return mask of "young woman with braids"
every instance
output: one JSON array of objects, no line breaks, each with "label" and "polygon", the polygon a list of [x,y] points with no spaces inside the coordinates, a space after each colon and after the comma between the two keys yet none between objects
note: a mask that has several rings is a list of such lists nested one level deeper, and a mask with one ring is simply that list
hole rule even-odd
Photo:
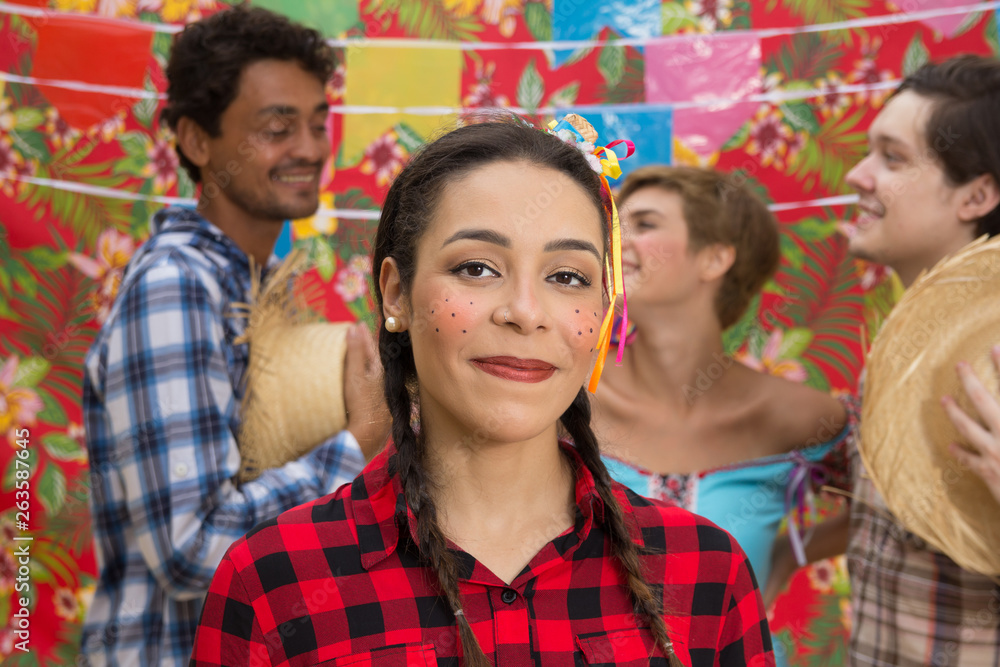
[{"label": "young woman with braids", "polygon": [[197,637],[192,665],[660,665],[771,665],[773,661],[761,599],[745,556],[729,534],[684,510],[655,504],[610,481],[590,425],[589,400],[582,387],[593,365],[604,305],[602,281],[610,214],[600,181],[581,151],[553,135],[515,122],[490,122],[461,128],[434,141],[414,156],[389,189],[376,237],[373,264],[378,303],[385,319],[379,342],[386,396],[393,418],[392,441],[351,485],[261,525],[232,547],[213,580]]}]

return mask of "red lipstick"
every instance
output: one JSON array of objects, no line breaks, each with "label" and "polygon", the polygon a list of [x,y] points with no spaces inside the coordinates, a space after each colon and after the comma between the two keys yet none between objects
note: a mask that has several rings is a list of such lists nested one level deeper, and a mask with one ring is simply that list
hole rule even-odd
[{"label": "red lipstick", "polygon": [[551,364],[537,359],[521,359],[516,357],[502,356],[473,359],[472,363],[481,370],[491,375],[504,379],[518,382],[533,383],[541,382],[552,376],[557,369]]}]

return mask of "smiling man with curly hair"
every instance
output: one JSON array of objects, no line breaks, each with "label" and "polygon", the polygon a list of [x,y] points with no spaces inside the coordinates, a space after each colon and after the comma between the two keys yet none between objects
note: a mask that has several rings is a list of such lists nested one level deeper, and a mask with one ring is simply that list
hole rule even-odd
[{"label": "smiling man with curly hair", "polygon": [[230,304],[250,302],[251,264],[269,268],[277,262],[272,253],[285,219],[310,216],[317,208],[321,172],[330,153],[324,85],[334,67],[331,51],[319,34],[260,8],[236,7],[186,27],[176,38],[166,72],[170,90],[162,118],[176,134],[179,161],[201,187],[197,209],[170,207],[154,215],[152,235],[127,266],[118,297],[86,360],[83,399],[92,488],[91,505],[99,573],[96,592],[81,636],[84,665],[187,665],[207,588],[227,548],[253,526],[289,508],[321,496],[349,481],[363,468],[362,446],[379,443],[381,432],[367,391],[373,353],[358,327],[349,335],[345,390],[349,427],[300,458],[239,485],[235,479],[242,465],[237,439],[249,346],[239,341],[246,321],[228,316]]}]

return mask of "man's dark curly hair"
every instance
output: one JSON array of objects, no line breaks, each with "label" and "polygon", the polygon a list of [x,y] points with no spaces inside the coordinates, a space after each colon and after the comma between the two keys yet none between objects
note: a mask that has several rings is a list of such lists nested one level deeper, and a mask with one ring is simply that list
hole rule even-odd
[{"label": "man's dark curly hair", "polygon": [[[324,84],[331,76],[335,63],[332,49],[327,45],[319,32],[294,23],[285,17],[262,8],[242,5],[217,13],[206,19],[190,24],[175,37],[166,71],[168,83],[168,99],[160,117],[174,132],[181,117],[187,116],[213,137],[221,135],[220,117],[237,96],[240,76],[247,66],[261,60],[297,61],[306,71],[314,75]],[[200,171],[178,148],[179,160],[195,182],[200,180]]]}]

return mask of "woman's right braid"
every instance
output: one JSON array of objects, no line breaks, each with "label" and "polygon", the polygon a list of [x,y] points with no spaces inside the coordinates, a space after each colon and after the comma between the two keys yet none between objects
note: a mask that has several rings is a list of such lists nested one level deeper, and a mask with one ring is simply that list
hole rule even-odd
[{"label": "woman's right braid", "polygon": [[612,554],[621,562],[636,615],[644,617],[649,624],[655,640],[667,656],[670,667],[682,667],[676,655],[663,618],[662,596],[657,597],[644,577],[637,547],[628,531],[622,509],[612,490],[611,479],[600,456],[599,446],[590,424],[591,420],[590,400],[582,388],[574,401],[561,417],[562,423],[573,439],[578,453],[594,478],[596,487],[605,507],[604,527],[610,538]]},{"label": "woman's right braid", "polygon": [[383,332],[380,338],[380,353],[385,371],[385,395],[392,418],[392,430],[396,453],[390,463],[390,472],[400,475],[407,504],[415,514],[417,521],[417,534],[420,551],[429,561],[436,572],[440,587],[456,617],[463,654],[463,662],[468,667],[490,667],[490,662],[482,650],[464,612],[459,586],[459,572],[457,560],[447,547],[447,542],[437,522],[436,509],[427,488],[426,475],[422,464],[423,450],[420,439],[411,426],[412,401],[406,385],[405,372],[398,359],[387,360],[389,347],[382,339],[391,336]]}]

